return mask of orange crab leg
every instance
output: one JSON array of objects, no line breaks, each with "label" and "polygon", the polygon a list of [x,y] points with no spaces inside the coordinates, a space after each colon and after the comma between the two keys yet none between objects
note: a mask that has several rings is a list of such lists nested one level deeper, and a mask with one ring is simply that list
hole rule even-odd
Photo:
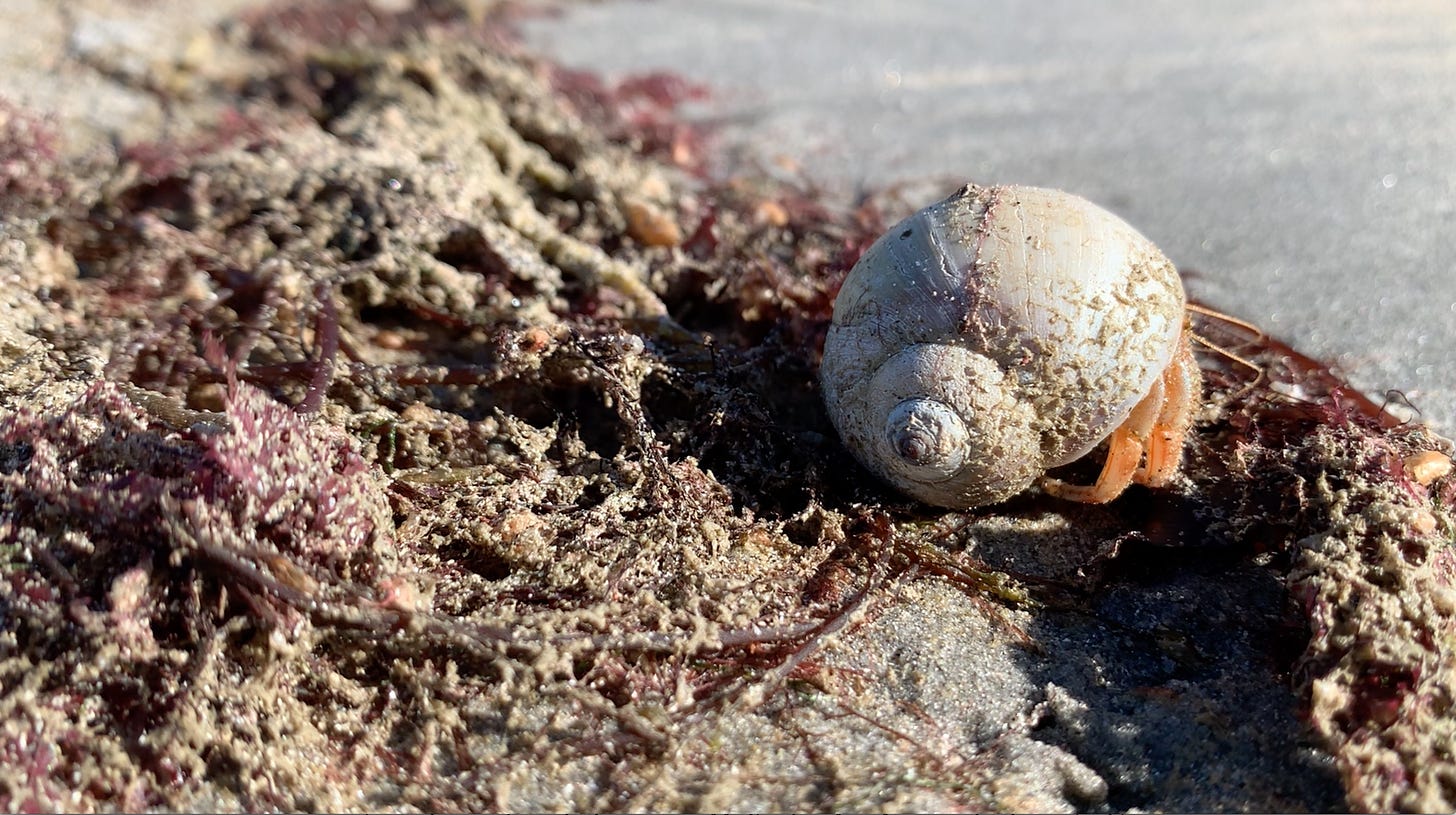
[{"label": "orange crab leg", "polygon": [[1133,480],[1141,484],[1157,487],[1166,485],[1176,473],[1180,465],[1185,438],[1190,427],[1201,390],[1201,373],[1193,357],[1190,344],[1185,340],[1180,345],[1163,376],[1164,399],[1152,432],[1147,441],[1147,462],[1134,473]]},{"label": "orange crab leg", "polygon": [[[1088,503],[1104,503],[1117,497],[1132,482],[1158,487],[1170,482],[1179,468],[1185,438],[1190,427],[1201,389],[1201,375],[1185,335],[1168,366],[1147,394],[1107,439],[1108,453],[1102,469],[1094,484],[1088,486],[1074,485],[1055,479],[1044,479],[1042,485],[1045,492],[1061,498]],[[1147,463],[1141,464],[1145,452]]]},{"label": "orange crab leg", "polygon": [[1160,377],[1143,399],[1138,402],[1129,415],[1109,436],[1107,456],[1102,469],[1094,484],[1087,486],[1069,484],[1057,479],[1043,479],[1042,488],[1051,495],[1070,500],[1086,503],[1105,503],[1117,497],[1131,482],[1138,471],[1144,450],[1158,420],[1162,417],[1164,405],[1164,380]]}]

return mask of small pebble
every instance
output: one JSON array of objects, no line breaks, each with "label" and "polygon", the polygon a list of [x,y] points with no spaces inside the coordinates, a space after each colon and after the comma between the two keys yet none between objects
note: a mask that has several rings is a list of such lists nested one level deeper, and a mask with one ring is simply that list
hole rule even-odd
[{"label": "small pebble", "polygon": [[673,219],[656,206],[636,199],[629,199],[623,202],[623,209],[627,220],[628,232],[632,238],[647,246],[660,247],[678,246],[682,239],[681,231]]},{"label": "small pebble", "polygon": [[1427,486],[1450,473],[1452,469],[1452,461],[1448,456],[1436,451],[1424,451],[1404,457],[1404,463],[1405,471],[1410,478],[1422,486]]},{"label": "small pebble", "polygon": [[1423,509],[1416,509],[1412,514],[1410,523],[1413,531],[1419,536],[1429,535],[1435,531],[1437,527],[1437,518],[1430,512]]},{"label": "small pebble", "polygon": [[374,340],[376,345],[381,348],[389,350],[398,350],[404,348],[407,341],[403,335],[396,331],[388,329],[383,329],[376,334]]},{"label": "small pebble", "polygon": [[760,202],[754,209],[754,219],[760,223],[777,227],[784,227],[789,222],[789,215],[786,209],[778,202],[766,199]]}]

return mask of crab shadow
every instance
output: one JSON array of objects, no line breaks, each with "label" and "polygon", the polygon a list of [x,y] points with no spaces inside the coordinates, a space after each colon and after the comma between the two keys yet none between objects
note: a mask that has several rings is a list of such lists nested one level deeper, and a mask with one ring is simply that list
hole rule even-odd
[{"label": "crab shadow", "polygon": [[1112,504],[1098,507],[1070,504],[1036,495],[1015,500],[993,515],[971,520],[959,533],[957,545],[991,569],[1020,575],[1042,603],[1025,628],[1038,647],[1016,649],[1017,662],[1041,697],[1033,737],[1070,752],[1108,782],[1111,809],[1213,810],[1275,803],[1282,810],[1332,811],[1343,807],[1343,790],[1332,762],[1309,744],[1289,675],[1308,638],[1302,620],[1288,600],[1281,562],[1252,543],[1224,534],[1219,512],[1198,499],[1134,488]]}]

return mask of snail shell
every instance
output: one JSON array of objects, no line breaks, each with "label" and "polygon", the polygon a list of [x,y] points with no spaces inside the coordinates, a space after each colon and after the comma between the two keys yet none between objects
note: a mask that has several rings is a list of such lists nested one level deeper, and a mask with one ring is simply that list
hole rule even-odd
[{"label": "snail shell", "polygon": [[1025,489],[1050,468],[1078,459],[1111,434],[1163,374],[1183,336],[1185,297],[1176,269],[1150,241],[1116,216],[1079,197],[1061,191],[1031,187],[970,185],[909,217],[880,237],[853,267],[836,299],[821,366],[821,382],[829,415],[849,449],[869,469],[905,493],[929,504],[962,509],[1001,501]]}]

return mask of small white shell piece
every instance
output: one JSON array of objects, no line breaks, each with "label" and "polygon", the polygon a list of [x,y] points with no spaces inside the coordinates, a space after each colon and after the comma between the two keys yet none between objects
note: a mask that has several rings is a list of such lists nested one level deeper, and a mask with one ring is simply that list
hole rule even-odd
[{"label": "small white shell piece", "polygon": [[821,366],[821,382],[829,415],[848,447],[869,469],[912,497],[939,506],[965,508],[1001,501],[1025,489],[1048,469],[1082,457],[1119,425],[1163,373],[1183,336],[1185,297],[1176,269],[1151,242],[1116,216],[1072,194],[1043,188],[970,186],[908,217],[876,241],[850,272],[837,298]]}]

